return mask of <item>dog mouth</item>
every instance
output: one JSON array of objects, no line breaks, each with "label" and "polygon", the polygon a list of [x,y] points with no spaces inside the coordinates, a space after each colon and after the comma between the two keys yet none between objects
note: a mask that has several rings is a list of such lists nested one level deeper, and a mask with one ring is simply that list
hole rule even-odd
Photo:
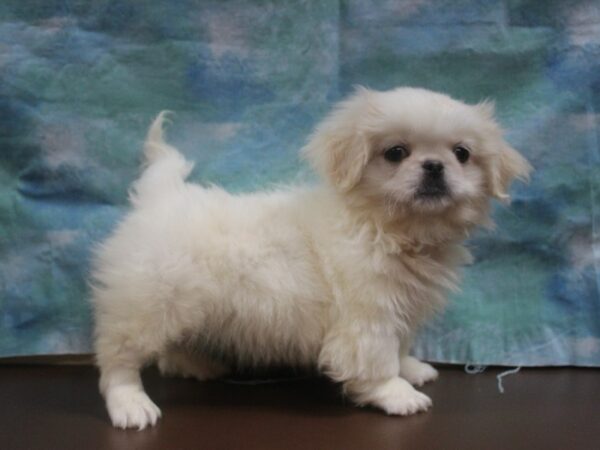
[{"label": "dog mouth", "polygon": [[443,179],[435,179],[431,180],[428,180],[422,183],[417,190],[414,197],[418,200],[438,200],[445,199],[450,196],[450,191],[447,185]]}]

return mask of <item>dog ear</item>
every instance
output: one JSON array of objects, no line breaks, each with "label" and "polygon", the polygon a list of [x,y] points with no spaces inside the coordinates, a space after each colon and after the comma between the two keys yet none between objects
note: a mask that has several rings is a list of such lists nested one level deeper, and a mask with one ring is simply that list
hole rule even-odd
[{"label": "dog ear", "polygon": [[369,99],[373,92],[363,87],[357,87],[355,93],[348,99],[338,104],[325,120],[318,126],[306,145],[302,150],[303,155],[317,172],[341,191],[349,191],[358,183],[369,160],[370,149],[368,140],[361,128],[361,120],[367,113],[370,108]]},{"label": "dog ear", "polygon": [[510,202],[510,197],[507,192],[511,182],[515,179],[519,179],[523,181],[528,181],[532,167],[526,159],[517,151],[504,143],[497,154],[494,156],[491,167],[491,192],[494,197],[504,202]]},{"label": "dog ear", "polygon": [[517,151],[508,145],[501,137],[501,129],[496,125],[495,114],[495,104],[491,99],[487,99],[474,106],[480,115],[492,124],[492,128],[489,134],[497,134],[497,138],[500,142],[495,146],[497,149],[491,157],[490,168],[490,188],[492,196],[504,202],[510,202],[510,197],[507,192],[512,180],[519,179],[523,181],[528,181],[532,167],[526,159]]},{"label": "dog ear", "polygon": [[495,102],[491,99],[488,98],[474,105],[474,107],[478,112],[482,116],[488,120],[495,121]]}]

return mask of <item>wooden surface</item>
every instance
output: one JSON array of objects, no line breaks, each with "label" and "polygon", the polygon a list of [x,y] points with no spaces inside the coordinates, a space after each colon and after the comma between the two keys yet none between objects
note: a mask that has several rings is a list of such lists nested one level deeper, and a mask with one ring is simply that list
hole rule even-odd
[{"label": "wooden surface", "polygon": [[442,367],[440,380],[422,389],[434,400],[434,407],[430,412],[406,418],[388,417],[376,410],[356,408],[342,398],[338,387],[324,379],[308,378],[256,385],[219,381],[202,383],[190,380],[161,378],[154,369],[144,373],[144,382],[151,397],[161,408],[164,416],[157,427],[140,432],[116,430],[111,427],[97,388],[97,374],[94,368],[86,366],[38,366],[0,365],[0,448],[8,450],[66,449],[174,449],[369,449],[487,449],[595,449],[600,443],[600,369],[523,369],[520,373],[503,378],[505,394],[499,393],[496,376],[502,369],[490,369],[479,375],[468,375],[460,368]]}]

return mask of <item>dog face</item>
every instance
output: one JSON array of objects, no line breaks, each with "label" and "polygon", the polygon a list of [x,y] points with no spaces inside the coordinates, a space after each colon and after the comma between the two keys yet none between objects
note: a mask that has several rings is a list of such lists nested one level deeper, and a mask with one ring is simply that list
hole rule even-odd
[{"label": "dog face", "polygon": [[317,129],[303,151],[316,170],[340,192],[368,197],[371,201],[382,206],[391,214],[425,214],[440,213],[453,209],[477,207],[484,210],[490,197],[508,201],[507,189],[514,178],[526,178],[530,170],[528,162],[505,142],[493,116],[493,104],[468,105],[441,94],[421,89],[401,88],[385,92],[378,92],[360,88],[349,99],[341,103]]}]

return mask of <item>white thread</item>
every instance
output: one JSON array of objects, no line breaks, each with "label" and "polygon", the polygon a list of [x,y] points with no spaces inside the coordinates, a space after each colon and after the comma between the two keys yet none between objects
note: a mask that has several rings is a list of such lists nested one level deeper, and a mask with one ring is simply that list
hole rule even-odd
[{"label": "white thread", "polygon": [[515,374],[520,371],[521,367],[519,366],[513,369],[507,370],[497,375],[498,387],[499,392],[502,394],[504,393],[504,390],[502,382],[502,378],[508,375]]}]

